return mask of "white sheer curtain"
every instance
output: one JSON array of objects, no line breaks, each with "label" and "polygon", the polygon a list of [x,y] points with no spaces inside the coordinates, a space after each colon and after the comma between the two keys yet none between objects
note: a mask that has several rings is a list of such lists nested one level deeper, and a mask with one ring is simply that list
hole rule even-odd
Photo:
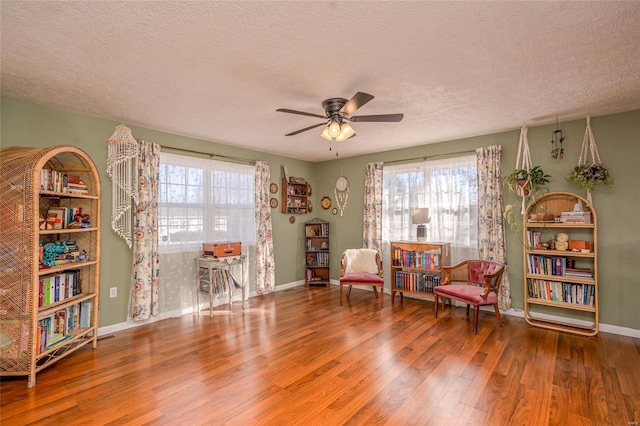
[{"label": "white sheer curtain", "polygon": [[[256,274],[255,267],[256,245],[255,212],[255,168],[251,165],[237,164],[161,152],[159,182],[159,222],[158,226],[161,264],[160,311],[161,316],[177,316],[191,311],[195,304],[196,277],[195,258],[201,254],[202,242],[241,241],[243,254],[247,255],[245,274],[249,292],[255,291]],[[240,269],[232,269],[232,274],[237,277]],[[235,292],[239,298],[241,292]]]},{"label": "white sheer curtain", "polygon": [[416,225],[411,224],[411,208],[428,207],[432,219],[427,225],[427,242],[450,242],[452,251],[452,264],[478,256],[477,215],[478,198],[476,158],[474,154],[441,159],[427,160],[423,162],[384,166],[383,181],[383,251],[385,256],[389,256],[389,242],[401,240],[416,241]]}]

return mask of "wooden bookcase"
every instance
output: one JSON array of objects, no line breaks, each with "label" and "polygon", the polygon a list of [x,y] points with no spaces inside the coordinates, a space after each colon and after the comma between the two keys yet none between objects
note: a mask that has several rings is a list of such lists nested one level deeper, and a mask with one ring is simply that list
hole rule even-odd
[{"label": "wooden bookcase", "polygon": [[450,266],[450,243],[391,242],[390,263],[391,298],[393,303],[396,292],[400,294],[402,300],[404,293],[433,297],[433,287],[439,285],[443,277],[443,266]]},{"label": "wooden bookcase", "polygon": [[[524,217],[524,291],[525,299],[524,308],[526,321],[533,326],[589,336],[597,335],[599,328],[597,254],[597,218],[595,209],[583,198],[574,194],[562,192],[552,192],[539,197],[527,207]],[[568,237],[569,248],[559,244],[556,239],[560,234],[563,241]],[[574,206],[582,202],[583,214],[573,212]]]},{"label": "wooden bookcase", "polygon": [[[94,162],[81,150],[72,146],[58,146],[50,148],[7,147],[0,150],[0,270],[0,327],[3,341],[0,347],[0,376],[28,376],[27,386],[35,386],[36,373],[87,344],[97,347],[100,249],[100,181]],[[78,215],[74,221],[73,213],[81,213],[84,217]]]},{"label": "wooden bookcase", "polygon": [[306,267],[305,280],[305,285],[307,288],[311,285],[324,285],[329,287],[330,283],[330,262],[329,235],[329,222],[317,218],[305,223],[305,263]]},{"label": "wooden bookcase", "polygon": [[300,178],[290,177],[289,179],[286,178],[282,178],[281,192],[281,212],[291,214],[305,214],[309,212],[308,208],[309,206],[309,185],[304,179]]}]

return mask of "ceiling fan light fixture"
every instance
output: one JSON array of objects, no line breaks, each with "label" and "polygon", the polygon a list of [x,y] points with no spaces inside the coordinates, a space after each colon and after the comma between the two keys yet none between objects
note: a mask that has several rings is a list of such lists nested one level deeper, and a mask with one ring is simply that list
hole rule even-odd
[{"label": "ceiling fan light fixture", "polygon": [[341,126],[341,135],[345,136],[344,137],[344,139],[347,139],[352,136],[355,132],[354,130],[348,123],[344,122]]},{"label": "ceiling fan light fixture", "polygon": [[336,121],[332,120],[330,124],[329,125],[329,131],[333,138],[337,137],[340,134],[341,130],[340,123],[339,123]]},{"label": "ceiling fan light fixture", "polygon": [[323,131],[321,135],[321,137],[325,139],[330,141],[333,139],[331,135],[329,130],[329,126],[326,126]]},{"label": "ceiling fan light fixture", "polygon": [[280,108],[275,111],[326,119],[327,121],[303,128],[299,130],[286,134],[285,136],[293,136],[324,125],[325,127],[320,136],[329,141],[343,141],[356,135],[354,130],[345,120],[351,122],[400,122],[403,118],[403,114],[384,114],[352,116],[355,111],[373,99],[372,95],[362,92],[358,92],[349,100],[342,98],[330,98],[323,101],[322,106],[324,110],[324,115],[295,110],[284,108]]}]

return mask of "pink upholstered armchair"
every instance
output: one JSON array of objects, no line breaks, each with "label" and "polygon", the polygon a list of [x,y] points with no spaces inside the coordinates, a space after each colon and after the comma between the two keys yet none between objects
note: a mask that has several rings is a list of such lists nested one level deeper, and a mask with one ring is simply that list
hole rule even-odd
[{"label": "pink upholstered armchair", "polygon": [[435,317],[438,315],[439,298],[442,298],[442,306],[444,310],[445,299],[454,299],[467,304],[467,317],[469,313],[470,304],[474,306],[474,329],[476,335],[478,330],[478,311],[480,306],[493,305],[499,325],[504,326],[499,310],[497,301],[499,288],[504,270],[504,264],[496,261],[482,260],[467,260],[453,266],[443,268],[445,276],[441,285],[434,288],[435,300]]},{"label": "pink upholstered armchair", "polygon": [[365,286],[372,286],[376,298],[378,298],[378,293],[377,288],[380,287],[380,302],[383,306],[384,285],[383,272],[381,257],[377,250],[363,248],[364,249],[348,249],[344,251],[341,259],[340,282],[340,305],[342,305],[343,297],[343,286],[349,286],[347,297],[349,297],[351,292],[352,286],[356,285]]}]

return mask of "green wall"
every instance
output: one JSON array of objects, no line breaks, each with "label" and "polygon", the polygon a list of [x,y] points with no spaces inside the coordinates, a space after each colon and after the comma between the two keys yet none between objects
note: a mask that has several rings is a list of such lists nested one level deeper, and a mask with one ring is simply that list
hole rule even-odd
[{"label": "green wall", "polygon": [[[73,145],[85,151],[94,160],[100,175],[103,196],[102,203],[100,327],[126,322],[128,311],[132,254],[124,241],[115,234],[110,225],[111,209],[111,182],[106,173],[107,141],[119,123],[5,98],[1,98],[0,147],[15,146],[45,147],[57,145]],[[280,185],[282,166],[286,165],[290,176],[312,176],[316,166],[312,163],[185,137],[129,125],[135,138],[153,141],[161,145],[269,162],[271,166],[271,181]],[[301,236],[297,235],[302,218],[310,215],[301,215],[293,226],[288,222],[289,215],[278,214],[279,209],[273,209],[273,229],[276,267],[276,284],[283,284],[303,279],[304,268],[301,262],[296,262],[291,259],[302,258],[301,250],[304,246]],[[109,298],[109,287],[118,287],[118,298]]]},{"label": "green wall", "polygon": [[[613,115],[591,118],[591,125],[602,162],[609,167],[615,182],[613,188],[598,188],[593,193],[593,202],[598,218],[598,260],[600,315],[600,323],[640,330],[640,275],[635,268],[640,262],[640,189],[632,175],[640,168],[640,110]],[[505,176],[515,168],[520,129],[512,131],[422,146],[416,148],[388,151],[370,155],[343,159],[317,164],[324,173],[316,177],[316,187],[320,193],[333,197],[333,185],[342,170],[349,180],[351,188],[348,205],[343,217],[326,214],[321,217],[331,221],[332,265],[339,263],[339,255],[345,248],[362,246],[362,225],[365,167],[368,162],[397,160],[469,150],[496,144],[502,145],[502,172]],[[550,191],[563,191],[576,193],[586,197],[586,192],[565,182],[564,177],[577,163],[586,127],[586,119],[560,123],[565,139],[564,145],[565,155],[563,160],[553,160],[550,156],[552,132],[557,129],[555,125],[528,128],[528,138],[533,165],[540,165],[551,178],[548,187]],[[506,246],[512,292],[513,308],[522,310],[524,306],[522,244],[514,231],[508,229]],[[506,192],[504,197],[507,204],[516,201],[516,195]],[[332,276],[337,279],[340,271],[333,267]]]},{"label": "green wall", "polygon": [[[271,181],[280,185],[282,166],[286,166],[290,175],[304,177],[312,184],[314,212],[297,216],[294,224],[289,224],[289,216],[273,209],[273,223],[277,286],[304,279],[304,221],[317,217],[331,221],[331,263],[338,266],[340,253],[345,249],[362,246],[362,205],[366,162],[389,161],[469,150],[484,146],[498,144],[503,146],[502,170],[505,175],[514,169],[519,139],[519,128],[512,131],[356,157],[313,163],[195,139],[129,125],[136,139],[147,139],[163,145],[264,161],[271,163]],[[592,197],[598,215],[600,306],[600,323],[640,330],[640,315],[637,304],[640,299],[640,279],[633,266],[640,264],[640,187],[635,184],[632,175],[640,165],[640,110],[615,115],[591,118],[591,124],[603,162],[609,167],[615,180],[613,188],[596,189]],[[103,215],[100,320],[102,327],[126,321],[132,253],[110,228],[111,182],[106,175],[107,140],[118,123],[10,99],[1,98],[0,147],[16,145],[41,147],[68,144],[81,148],[91,156],[99,169],[103,193]],[[584,191],[566,184],[563,177],[577,162],[587,120],[559,123],[565,137],[565,159],[553,161],[550,156],[550,139],[555,126],[530,127],[528,135],[533,164],[542,166],[552,177],[548,186],[551,191],[566,191],[585,195]],[[507,252],[514,309],[523,309],[522,258],[522,245],[513,231],[507,230]],[[324,195],[333,198],[333,184],[341,173],[349,178],[351,188],[347,206],[342,217],[320,207],[320,200]],[[108,287],[118,287],[119,298],[108,299]],[[515,201],[515,196],[506,193],[505,202]],[[339,268],[333,267],[332,278],[338,279]]]}]

